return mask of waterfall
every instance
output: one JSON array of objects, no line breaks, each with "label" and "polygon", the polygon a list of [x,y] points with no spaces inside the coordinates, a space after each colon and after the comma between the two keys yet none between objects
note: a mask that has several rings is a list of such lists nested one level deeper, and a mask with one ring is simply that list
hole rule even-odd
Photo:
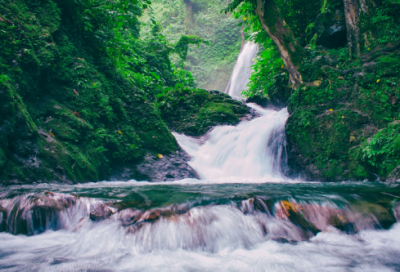
[{"label": "waterfall", "polygon": [[202,179],[212,181],[235,182],[261,182],[282,181],[284,178],[282,174],[282,168],[285,164],[286,151],[285,132],[285,125],[288,114],[287,110],[283,109],[279,111],[264,109],[254,104],[247,104],[263,115],[250,121],[244,121],[236,126],[220,126],[215,128],[206,136],[204,141],[180,134],[173,133],[180,145],[193,159],[188,163],[195,169]]},{"label": "waterfall", "polygon": [[[214,182],[218,181],[227,182],[278,182],[286,179],[282,173],[286,165],[286,148],[285,125],[288,115],[286,108],[279,111],[264,109],[250,102],[248,105],[258,112],[262,116],[250,121],[244,121],[236,126],[220,126],[215,128],[202,139],[198,139],[175,133],[174,135],[180,145],[193,159],[188,163],[195,169],[202,179]],[[257,45],[249,41],[244,47],[238,58],[228,87],[230,96],[234,98],[241,98],[241,92],[245,89],[250,77],[252,61],[257,51]]]},{"label": "waterfall", "polygon": [[251,74],[251,67],[253,64],[253,59],[256,55],[258,47],[254,42],[249,42],[244,45],[243,49],[239,55],[226,90],[226,93],[235,98],[241,98],[241,92],[246,89],[249,82],[249,78]]}]

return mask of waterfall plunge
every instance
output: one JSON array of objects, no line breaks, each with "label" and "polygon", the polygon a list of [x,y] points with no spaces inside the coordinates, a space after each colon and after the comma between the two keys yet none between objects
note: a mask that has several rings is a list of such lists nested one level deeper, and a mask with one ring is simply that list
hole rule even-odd
[{"label": "waterfall plunge", "polygon": [[[260,113],[261,117],[248,121],[244,121],[236,126],[217,126],[202,139],[198,139],[175,133],[174,134],[180,146],[193,158],[189,163],[197,172],[201,178],[213,182],[277,182],[285,180],[282,169],[286,164],[286,153],[285,124],[288,117],[288,113],[286,108],[279,111],[264,109],[252,103],[248,105]],[[257,45],[249,41],[244,47],[239,56],[232,75],[228,94],[234,98],[241,98],[241,92],[245,89],[250,77],[252,61],[257,51]]]},{"label": "waterfall plunge", "polygon": [[249,42],[244,45],[243,49],[239,55],[232,74],[231,79],[229,83],[227,88],[226,93],[235,98],[241,98],[241,92],[246,89],[249,82],[249,78],[251,74],[251,67],[254,63],[253,64],[253,59],[256,55],[258,47],[254,42]]},{"label": "waterfall plunge", "polygon": [[205,141],[198,139],[175,133],[173,133],[180,145],[193,159],[188,163],[197,171],[201,178],[211,181],[234,182],[274,182],[281,181],[285,179],[282,174],[282,168],[285,164],[286,153],[285,132],[285,124],[288,114],[286,108],[279,111],[264,109],[254,104],[247,104],[263,115],[250,121],[245,121],[236,126],[221,126],[217,127],[204,137]]}]

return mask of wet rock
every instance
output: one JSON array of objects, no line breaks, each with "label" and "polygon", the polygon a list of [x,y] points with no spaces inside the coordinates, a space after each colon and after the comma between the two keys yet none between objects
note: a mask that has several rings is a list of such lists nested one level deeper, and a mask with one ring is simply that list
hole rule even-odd
[{"label": "wet rock", "polygon": [[246,101],[246,103],[254,103],[264,108],[267,108],[270,103],[269,99],[267,97],[263,96],[255,95],[255,96],[247,98]]},{"label": "wet rock", "polygon": [[241,208],[242,212],[246,214],[249,213],[251,214],[257,211],[265,213],[270,214],[269,210],[267,206],[264,202],[264,201],[256,197],[242,201],[241,204]]},{"label": "wet rock", "polygon": [[400,182],[400,165],[398,166],[390,173],[386,179],[387,182]]},{"label": "wet rock", "polygon": [[138,221],[142,214],[143,213],[139,210],[129,209],[125,209],[121,211],[120,211],[117,216],[117,219],[120,220],[123,226],[128,226],[134,224]]},{"label": "wet rock", "polygon": [[89,216],[91,220],[96,221],[106,219],[116,212],[116,209],[107,205],[103,203],[102,203],[98,205],[91,211]]},{"label": "wet rock", "polygon": [[0,206],[0,232],[5,231],[6,218],[7,214],[5,209]]},{"label": "wet rock", "polygon": [[184,150],[180,149],[174,153],[167,155],[161,157],[148,155],[145,157],[145,161],[137,166],[137,171],[148,180],[154,182],[168,181],[172,181],[184,179],[189,178],[199,179],[199,177],[195,170],[187,163],[191,158]]},{"label": "wet rock", "polygon": [[394,215],[398,221],[399,219],[400,221],[400,203],[399,201],[397,202],[393,205],[393,211]]},{"label": "wet rock", "polygon": [[353,224],[348,215],[346,211],[339,209],[318,205],[310,205],[308,204],[304,205],[291,202],[287,201],[281,201],[276,205],[275,216],[278,218],[288,220],[294,224],[312,232],[314,234],[320,231],[323,231],[331,226],[339,229],[348,231],[354,229]]},{"label": "wet rock", "polygon": [[382,227],[386,229],[393,225],[396,221],[395,217],[388,210],[382,206],[377,204],[371,203],[364,201],[359,201],[353,204],[354,208],[357,213],[353,216],[359,230],[371,228]]},{"label": "wet rock", "polygon": [[345,46],[347,42],[347,35],[345,18],[343,9],[337,9],[334,13],[330,12],[319,14],[314,24],[314,27],[317,34],[317,40],[315,44],[324,46],[330,48],[336,48]]},{"label": "wet rock", "polygon": [[53,229],[57,228],[58,218],[58,212],[70,207],[76,203],[76,197],[66,194],[47,192],[43,195],[29,195],[8,199],[0,200],[0,205],[7,211],[2,213],[6,222],[4,230],[13,234],[22,234],[31,235],[41,233],[49,229]]}]

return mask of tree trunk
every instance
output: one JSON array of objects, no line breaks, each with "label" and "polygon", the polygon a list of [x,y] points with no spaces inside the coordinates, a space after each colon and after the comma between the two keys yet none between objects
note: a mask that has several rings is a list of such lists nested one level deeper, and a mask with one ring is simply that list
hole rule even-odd
[{"label": "tree trunk", "polygon": [[351,56],[360,56],[361,52],[360,47],[360,31],[359,27],[360,15],[360,7],[359,0],[343,0],[344,2],[345,17],[346,21],[347,35],[348,46],[349,46]]},{"label": "tree trunk", "polygon": [[291,82],[294,88],[302,83],[302,77],[298,70],[300,62],[304,53],[304,49],[297,42],[292,31],[288,28],[277,7],[274,0],[257,0],[257,5],[255,12],[260,20],[262,27],[277,46],[280,52],[281,57],[283,60],[289,73]]}]

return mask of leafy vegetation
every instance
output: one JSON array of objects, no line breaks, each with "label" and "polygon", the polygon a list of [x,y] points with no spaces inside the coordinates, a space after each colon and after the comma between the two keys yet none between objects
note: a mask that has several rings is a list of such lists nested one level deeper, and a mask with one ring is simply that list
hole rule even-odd
[{"label": "leafy vegetation", "polygon": [[[399,6],[391,1],[382,1],[382,3],[366,4],[360,10],[360,47],[363,54],[355,57],[350,55],[347,45],[334,44],[336,38],[329,39],[329,35],[340,35],[325,30],[348,27],[339,15],[345,14],[343,1],[330,0],[306,2],[301,0],[275,1],[288,27],[292,29],[297,39],[306,49],[298,69],[304,81],[298,86],[290,85],[287,70],[283,65],[278,49],[268,33],[261,27],[260,18],[254,10],[255,3],[238,0],[231,3],[226,10],[233,10],[238,22],[245,25],[248,39],[256,41],[260,45],[260,52],[255,61],[247,90],[242,93],[247,97],[267,97],[274,106],[287,105],[290,113],[286,128],[290,148],[289,161],[291,167],[305,173],[308,178],[317,180],[370,179],[389,179],[398,178],[397,134],[397,121],[400,117],[399,106],[399,81],[396,76],[399,72],[399,40],[400,23],[397,15]],[[323,36],[325,40],[324,46],[320,46],[319,39]]]},{"label": "leafy vegetation", "polygon": [[[176,41],[169,41],[161,30],[161,25],[155,21],[150,22],[148,34],[140,35],[140,17],[151,2],[134,0],[122,1],[90,0],[80,1],[36,0],[0,2],[0,45],[2,49],[0,53],[0,151],[0,178],[1,182],[68,181],[76,182],[108,179],[115,168],[122,165],[139,163],[145,155],[167,154],[176,151],[177,143],[160,116],[156,103],[157,95],[168,93],[177,86],[184,88],[194,88],[195,82],[190,72],[170,61],[170,55],[180,56],[182,62],[186,57],[189,45],[206,42],[195,36],[180,35]],[[131,179],[139,176],[133,166]]]},{"label": "leafy vegetation", "polygon": [[[225,7],[227,1],[217,0],[203,0],[189,1],[177,0],[173,1],[161,0],[155,0],[141,19],[144,25],[142,29],[142,33],[149,33],[153,20],[160,22],[161,32],[165,35],[173,42],[177,43],[182,35],[196,35],[208,43],[190,46],[184,67],[193,74],[198,87],[203,89],[224,91],[229,81],[231,73],[240,50],[242,41],[239,27],[236,21],[230,14],[224,15],[220,14],[220,10]],[[181,58],[172,53],[171,60],[176,66],[180,66]]]}]

